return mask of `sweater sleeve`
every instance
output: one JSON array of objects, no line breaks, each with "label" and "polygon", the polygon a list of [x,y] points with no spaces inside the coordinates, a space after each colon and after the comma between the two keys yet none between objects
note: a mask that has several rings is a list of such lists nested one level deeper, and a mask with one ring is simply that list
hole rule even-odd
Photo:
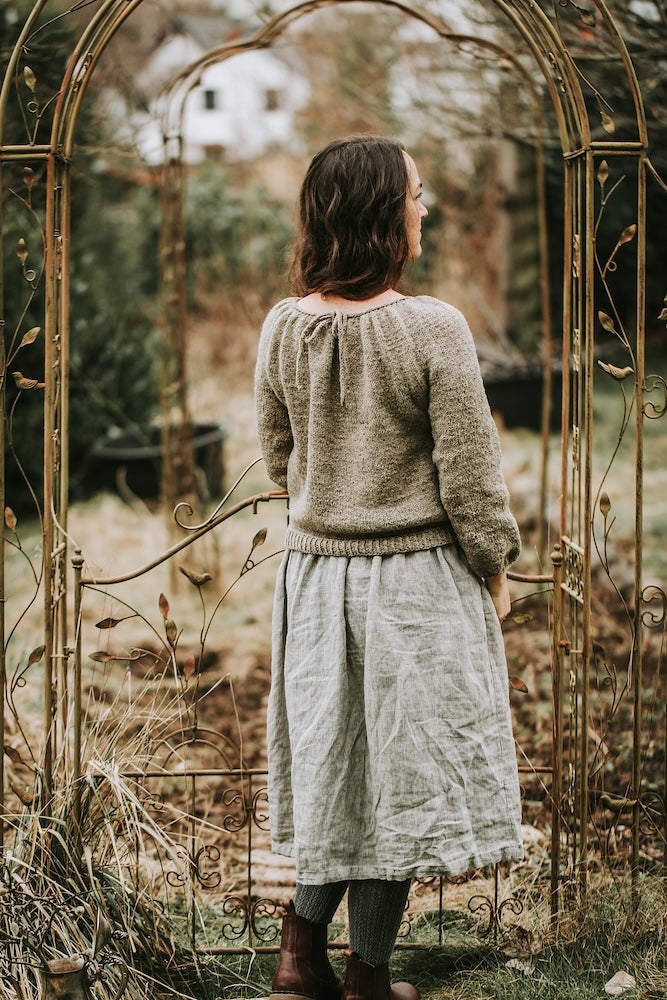
[{"label": "sweater sleeve", "polygon": [[453,309],[452,321],[439,329],[432,343],[429,361],[429,413],[434,443],[433,459],[437,469],[441,499],[458,540],[472,569],[481,577],[494,576],[503,572],[518,556],[521,548],[518,526],[509,508],[509,495],[501,470],[499,437],[491,415],[481,376],[473,339],[464,317]]},{"label": "sweater sleeve", "polygon": [[274,343],[274,335],[275,330],[270,313],[262,329],[255,372],[255,405],[258,436],[261,450],[269,478],[283,488],[287,489],[287,464],[294,445],[288,412],[278,385],[277,347]]}]

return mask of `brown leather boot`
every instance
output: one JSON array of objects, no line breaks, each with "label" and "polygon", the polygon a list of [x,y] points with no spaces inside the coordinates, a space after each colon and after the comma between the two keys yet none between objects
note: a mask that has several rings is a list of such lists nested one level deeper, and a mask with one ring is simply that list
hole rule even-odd
[{"label": "brown leather boot", "polygon": [[420,1000],[420,991],[410,983],[400,982],[391,985],[389,976],[388,963],[376,966],[364,961],[354,951],[344,951],[347,958],[347,969],[343,989],[343,1000]]},{"label": "brown leather boot", "polygon": [[[272,981],[272,991],[270,1000],[333,1000],[341,1000],[342,985],[328,962],[326,936],[318,928],[313,936],[311,922],[295,913],[293,900],[283,903],[284,912],[282,927],[279,963]],[[318,970],[319,976],[313,969],[313,962]]]}]

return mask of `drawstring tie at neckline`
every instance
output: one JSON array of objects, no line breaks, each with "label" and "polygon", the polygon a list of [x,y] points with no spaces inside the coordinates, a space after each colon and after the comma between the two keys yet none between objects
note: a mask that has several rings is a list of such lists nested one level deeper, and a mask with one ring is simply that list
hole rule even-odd
[{"label": "drawstring tie at neckline", "polygon": [[348,381],[348,370],[347,353],[344,335],[347,323],[347,315],[341,309],[335,309],[332,314],[328,313],[321,316],[310,330],[301,335],[297,354],[295,375],[297,388],[303,388],[301,378],[303,359],[311,343],[322,336],[330,340],[330,369],[333,365],[334,353],[337,345],[339,366],[339,396],[341,405],[344,405]]}]

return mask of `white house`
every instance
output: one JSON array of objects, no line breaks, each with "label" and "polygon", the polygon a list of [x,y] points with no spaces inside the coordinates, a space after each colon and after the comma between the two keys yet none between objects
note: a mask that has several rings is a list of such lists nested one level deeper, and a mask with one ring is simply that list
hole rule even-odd
[{"label": "white house", "polygon": [[[307,80],[281,57],[280,50],[257,49],[233,56],[206,69],[185,100],[180,126],[184,163],[196,164],[207,158],[235,161],[252,160],[274,149],[283,148],[294,141],[294,115],[307,103],[310,90]],[[132,116],[138,150],[144,160],[152,164],[160,163],[164,155],[161,117],[158,98],[163,87],[180,71],[212,49],[249,32],[223,14],[181,16],[177,18],[145,63],[139,77],[141,89],[149,95],[149,112],[135,112]]]}]

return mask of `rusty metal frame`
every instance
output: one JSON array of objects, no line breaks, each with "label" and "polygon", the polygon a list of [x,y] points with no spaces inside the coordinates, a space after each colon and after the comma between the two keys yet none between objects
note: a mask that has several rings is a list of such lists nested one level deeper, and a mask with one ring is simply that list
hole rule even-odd
[{"label": "rusty metal frame", "polygon": [[[602,274],[596,248],[601,164],[632,163],[637,175],[637,223],[631,239],[635,252],[636,326],[632,343],[610,305],[612,328],[627,349],[634,385],[635,494],[630,674],[633,704],[633,783],[624,799],[632,813],[632,887],[636,902],[640,867],[641,831],[645,813],[641,759],[644,628],[664,629],[667,600],[661,588],[644,589],[642,577],[642,484],[644,420],[665,414],[665,402],[646,401],[646,392],[666,392],[662,376],[644,376],[646,176],[653,173],[640,90],[627,49],[613,18],[602,0],[591,0],[600,28],[606,31],[623,68],[635,115],[635,133],[629,138],[596,139],[584,93],[588,87],[561,34],[558,19],[580,9],[569,0],[539,4],[531,0],[487,0],[519,37],[551,100],[563,153],[565,188],[564,292],[560,539],[552,554],[553,573],[532,577],[513,574],[515,580],[552,584],[554,591],[552,634],[553,717],[551,895],[553,920],[558,918],[563,881],[576,875],[581,899],[586,895],[591,806],[589,717],[593,655],[591,577],[596,548],[594,530],[602,495],[593,491],[593,405],[594,346],[600,321],[594,281]],[[46,807],[51,793],[54,760],[65,746],[67,706],[73,704],[77,735],[72,745],[76,768],[80,766],[82,712],[80,609],[81,592],[91,581],[82,575],[82,558],[75,556],[74,615],[69,608],[68,476],[69,224],[72,201],[70,174],[78,115],[93,73],[107,46],[142,0],[100,0],[90,5],[91,14],[73,49],[55,104],[49,141],[37,142],[38,112],[34,132],[24,144],[3,143],[4,111],[15,92],[30,40],[47,11],[49,0],[37,0],[16,42],[0,94],[0,195],[5,164],[47,163],[45,214],[45,345],[43,593],[44,648],[44,742],[41,752]],[[164,97],[163,130],[166,148],[179,144],[166,161],[162,248],[165,283],[163,294],[166,336],[173,342],[180,332],[183,307],[182,174],[180,162],[181,118],[185,97],[206,67],[248,50],[270,46],[293,22],[331,4],[328,0],[309,0],[274,16],[251,37],[216,48],[175,78]],[[376,1],[428,25],[442,38],[454,44],[479,46],[507,59],[507,49],[451,32],[438,13],[395,0]],[[4,604],[7,584],[2,553],[0,560],[0,688],[6,685]],[[667,838],[667,782],[659,809],[664,843]],[[531,79],[522,59],[509,59],[526,81]],[[205,531],[229,518],[230,511],[206,521]],[[4,733],[4,699],[0,699],[0,744]],[[600,111],[606,113],[603,95],[592,89]],[[663,611],[655,615],[647,605],[658,600]],[[0,432],[0,461],[4,458],[5,436]],[[0,756],[0,786],[4,787],[4,763]],[[0,500],[5,507],[4,477],[0,482]],[[0,402],[4,414],[4,377],[0,386]],[[540,102],[534,98],[535,114],[539,122]],[[160,558],[170,558],[187,540]],[[5,369],[4,336],[0,358]]]}]

